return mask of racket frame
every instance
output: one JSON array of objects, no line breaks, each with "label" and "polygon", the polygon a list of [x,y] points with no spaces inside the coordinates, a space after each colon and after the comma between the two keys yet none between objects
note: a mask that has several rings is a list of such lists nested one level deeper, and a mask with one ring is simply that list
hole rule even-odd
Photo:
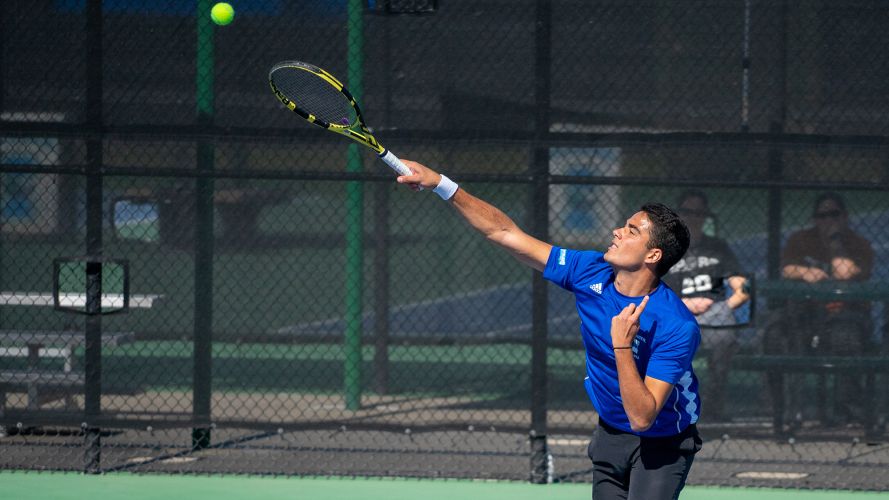
[{"label": "racket frame", "polygon": [[[268,79],[271,88],[276,97],[289,109],[315,125],[348,137],[376,151],[380,159],[401,176],[413,174],[395,155],[380,144],[373,135],[365,123],[361,110],[356,100],[340,81],[330,73],[312,64],[294,60],[280,62],[274,65],[270,71]],[[334,88],[347,98],[356,115],[356,122],[348,125],[330,123],[308,112],[288,97],[275,85],[273,75],[276,71],[287,68],[305,71],[321,79]],[[361,131],[355,130],[356,125]]]},{"label": "racket frame", "polygon": [[[311,64],[298,61],[284,61],[275,65],[269,72],[269,84],[276,97],[289,109],[313,124],[348,137],[374,150],[382,157],[386,153],[386,149],[375,138],[366,125],[360,108],[356,100],[340,81],[328,72]],[[345,125],[330,123],[308,112],[281,92],[275,84],[273,77],[274,72],[286,68],[291,68],[308,72],[322,79],[346,97],[356,114],[356,120],[354,124]],[[353,129],[357,126],[360,132]]]}]

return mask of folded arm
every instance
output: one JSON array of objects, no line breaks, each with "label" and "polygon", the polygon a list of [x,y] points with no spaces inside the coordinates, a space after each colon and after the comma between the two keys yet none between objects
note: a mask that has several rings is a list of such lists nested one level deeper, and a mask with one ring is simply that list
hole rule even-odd
[{"label": "folded arm", "polygon": [[745,286],[747,283],[747,278],[740,276],[732,276],[727,279],[730,288],[732,289],[732,293],[726,301],[728,305],[731,309],[736,309],[745,303],[750,300],[750,294],[745,290]]}]

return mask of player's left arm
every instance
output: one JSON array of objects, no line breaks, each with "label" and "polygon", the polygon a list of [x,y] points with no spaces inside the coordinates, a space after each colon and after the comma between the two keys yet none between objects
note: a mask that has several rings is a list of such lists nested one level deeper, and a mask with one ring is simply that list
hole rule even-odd
[{"label": "player's left arm", "polygon": [[672,390],[674,385],[648,376],[643,380],[637,369],[631,349],[615,351],[621,398],[632,429],[637,432],[642,432],[650,428],[663,407]]},{"label": "player's left arm", "polygon": [[[622,310],[620,314],[612,318],[611,333],[616,362],[621,399],[632,429],[637,432],[643,432],[652,426],[674,387],[674,384],[651,376],[642,377],[638,370],[631,348],[622,348],[631,346],[639,329],[639,319],[647,304],[649,299],[647,295],[638,306],[631,304]],[[678,346],[688,357],[693,356],[696,344],[685,346]],[[684,362],[671,359],[669,364],[673,365],[672,373]]]}]

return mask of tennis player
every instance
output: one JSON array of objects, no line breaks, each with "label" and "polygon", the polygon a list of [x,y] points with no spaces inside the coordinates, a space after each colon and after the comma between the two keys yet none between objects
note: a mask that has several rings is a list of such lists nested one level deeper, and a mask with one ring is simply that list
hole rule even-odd
[{"label": "tennis player", "polygon": [[620,227],[613,230],[612,242],[605,252],[573,250],[557,247],[526,234],[502,211],[458,187],[454,182],[417,162],[403,161],[414,173],[397,179],[415,190],[430,189],[453,205],[457,212],[475,229],[523,263],[543,273],[544,278],[575,294],[586,358],[585,388],[599,416],[599,424],[587,450],[593,464],[593,497],[597,500],[622,499],[651,500],[679,498],[695,455],[702,443],[695,425],[701,411],[697,380],[692,369],[692,360],[700,341],[700,331],[694,317],[674,292],[660,280],[689,247],[689,231],[677,214],[662,204],[646,204]]}]

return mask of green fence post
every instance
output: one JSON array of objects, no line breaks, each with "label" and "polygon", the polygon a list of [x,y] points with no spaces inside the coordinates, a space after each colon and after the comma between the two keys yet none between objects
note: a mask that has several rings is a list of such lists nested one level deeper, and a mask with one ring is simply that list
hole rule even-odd
[{"label": "green fence post", "polygon": [[[361,372],[362,356],[361,352],[363,277],[363,187],[361,181],[349,181],[346,187],[347,205],[346,224],[346,261],[345,278],[346,282],[345,313],[346,326],[345,337],[345,364],[344,369],[345,407],[350,410],[358,410],[361,404]],[[348,0],[348,38],[347,69],[348,87],[355,98],[359,99],[363,92],[363,21],[362,16],[363,6],[361,0]],[[358,144],[350,144],[348,148],[347,161],[347,171],[352,172],[361,172],[363,168]]]},{"label": "green fence post", "polygon": [[[212,377],[213,264],[214,253],[213,228],[214,224],[213,203],[214,181],[212,177],[199,177],[196,181],[195,213],[194,328],[193,363],[193,417],[192,448],[201,449],[210,445],[210,432]],[[210,19],[211,0],[199,0],[197,6],[196,98],[197,125],[206,129],[212,128],[214,111],[214,29]],[[214,168],[214,147],[210,140],[200,139],[197,144],[197,167],[198,171],[211,172]]]}]

